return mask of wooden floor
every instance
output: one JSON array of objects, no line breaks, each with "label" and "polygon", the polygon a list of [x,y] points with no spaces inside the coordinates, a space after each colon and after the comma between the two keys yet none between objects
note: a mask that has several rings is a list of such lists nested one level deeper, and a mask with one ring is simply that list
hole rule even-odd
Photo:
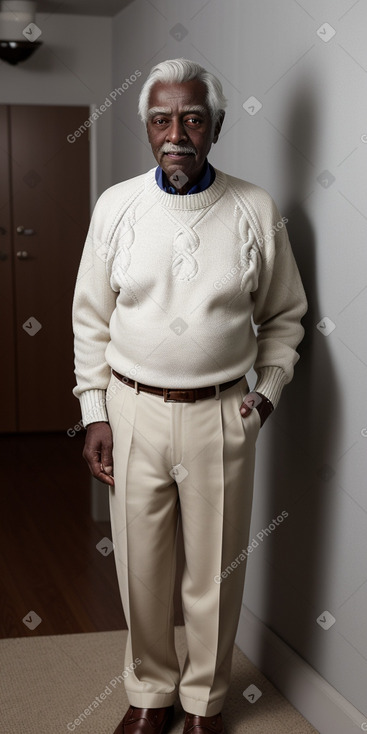
[{"label": "wooden floor", "polygon": [[[117,582],[113,553],[103,556],[95,546],[104,537],[111,537],[110,523],[94,523],[90,513],[90,478],[87,466],[81,455],[85,433],[80,433],[71,438],[64,433],[0,435],[1,497],[0,526],[0,638],[114,630],[126,628]],[[22,621],[32,610],[43,620],[33,631]],[[176,583],[176,624],[183,624],[182,613],[178,602],[179,592]],[[102,486],[100,491],[109,491]]]}]

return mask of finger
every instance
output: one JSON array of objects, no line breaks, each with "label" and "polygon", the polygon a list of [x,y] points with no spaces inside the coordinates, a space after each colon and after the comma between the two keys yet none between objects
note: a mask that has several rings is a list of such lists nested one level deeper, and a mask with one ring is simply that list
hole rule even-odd
[{"label": "finger", "polygon": [[104,483],[113,486],[114,484],[114,480],[112,476],[105,472],[103,466],[99,460],[99,455],[96,459],[94,456],[90,458],[86,457],[87,463],[92,476]]},{"label": "finger", "polygon": [[252,408],[250,408],[244,401],[240,407],[240,412],[242,416],[242,417],[246,417],[251,414],[252,410]]},{"label": "finger", "polygon": [[110,486],[114,486],[114,480],[113,476],[108,474],[103,471],[103,468],[101,468],[97,475],[93,475],[102,482]]},{"label": "finger", "polygon": [[259,405],[262,401],[262,397],[257,392],[251,391],[246,395],[240,408],[241,416],[245,417],[251,414],[252,410]]},{"label": "finger", "polygon": [[[114,478],[112,472],[112,467],[107,467],[105,468],[103,464],[100,465],[101,469],[101,473],[104,482],[110,484],[110,485],[114,484]],[[109,480],[113,480],[111,481],[107,481],[107,477]],[[100,478],[100,477],[101,476],[97,477]]]},{"label": "finger", "polygon": [[114,483],[112,476],[111,478],[103,471],[103,467],[100,460],[100,452],[95,450],[89,451],[86,449],[83,453],[83,457],[84,457],[88,466],[90,472],[92,476],[107,484],[111,485]]},{"label": "finger", "polygon": [[101,468],[104,473],[108,475],[113,475],[113,466],[112,451],[112,447],[107,446],[102,448],[101,455]]},{"label": "finger", "polygon": [[94,449],[90,449],[86,445],[83,452],[83,457],[86,461],[91,472],[94,476],[100,471],[101,457],[100,451]]}]

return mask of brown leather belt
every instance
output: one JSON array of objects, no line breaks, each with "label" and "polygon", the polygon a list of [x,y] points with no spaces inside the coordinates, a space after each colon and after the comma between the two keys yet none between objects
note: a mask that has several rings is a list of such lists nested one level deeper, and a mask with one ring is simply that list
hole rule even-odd
[{"label": "brown leather belt", "polygon": [[[160,388],[144,384],[137,382],[137,389],[146,392],[156,395],[163,396],[165,402],[194,402],[197,400],[209,398],[215,396],[216,393],[215,386],[211,386],[193,389]],[[135,387],[135,381],[120,374],[114,370],[112,370],[114,376],[122,382],[131,387]],[[219,390],[223,391],[234,385],[242,379],[242,376],[233,380],[223,383],[219,385]]]}]

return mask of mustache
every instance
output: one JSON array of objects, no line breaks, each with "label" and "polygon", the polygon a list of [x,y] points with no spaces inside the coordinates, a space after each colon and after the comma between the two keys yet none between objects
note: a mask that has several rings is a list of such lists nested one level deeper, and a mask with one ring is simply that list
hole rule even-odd
[{"label": "mustache", "polygon": [[191,146],[176,146],[172,144],[166,143],[161,147],[160,152],[163,153],[174,153],[183,155],[184,154],[196,154],[196,149]]}]

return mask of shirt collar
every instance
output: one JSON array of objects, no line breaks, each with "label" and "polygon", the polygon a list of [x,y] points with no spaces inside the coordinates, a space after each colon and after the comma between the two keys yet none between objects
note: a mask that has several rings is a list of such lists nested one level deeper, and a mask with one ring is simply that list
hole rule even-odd
[{"label": "shirt collar", "polygon": [[[203,191],[209,187],[213,182],[215,178],[215,170],[206,158],[202,176],[199,181],[191,187],[187,193],[187,195]],[[167,177],[162,168],[158,166],[155,172],[155,178],[159,187],[167,193],[174,194],[180,193],[172,186],[171,186]]]}]

